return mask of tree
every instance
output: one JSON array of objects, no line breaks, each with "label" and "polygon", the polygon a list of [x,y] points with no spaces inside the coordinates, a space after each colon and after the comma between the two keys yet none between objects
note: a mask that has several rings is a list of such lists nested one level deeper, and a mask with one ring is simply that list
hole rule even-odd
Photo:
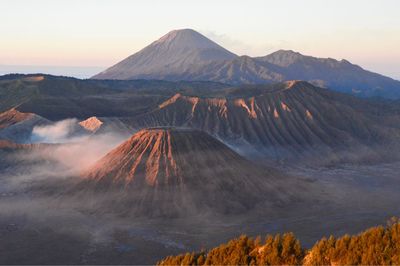
[{"label": "tree", "polygon": [[329,238],[323,238],[314,245],[310,250],[306,251],[302,248],[299,240],[295,237],[293,233],[286,233],[282,235],[266,235],[264,243],[261,242],[261,237],[253,238],[243,235],[208,251],[202,251],[198,253],[188,253],[174,257],[170,256],[159,262],[159,265],[301,265],[330,265],[334,264],[339,265],[400,265],[400,224],[398,218],[392,218],[385,227],[380,226],[369,229],[357,235],[345,235],[337,239],[331,235]]}]

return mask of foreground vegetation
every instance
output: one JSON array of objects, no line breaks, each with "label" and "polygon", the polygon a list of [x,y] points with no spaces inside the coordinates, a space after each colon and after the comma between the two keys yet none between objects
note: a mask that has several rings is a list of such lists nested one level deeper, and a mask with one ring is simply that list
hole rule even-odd
[{"label": "foreground vegetation", "polygon": [[303,249],[299,241],[292,233],[288,233],[281,235],[268,235],[263,241],[261,237],[251,238],[245,235],[221,245],[208,251],[203,251],[196,253],[188,253],[176,256],[170,256],[159,262],[158,265],[400,265],[400,219],[392,218],[386,227],[381,226],[371,228],[357,235],[346,235],[339,238],[332,237],[324,238],[319,241],[309,250]]}]

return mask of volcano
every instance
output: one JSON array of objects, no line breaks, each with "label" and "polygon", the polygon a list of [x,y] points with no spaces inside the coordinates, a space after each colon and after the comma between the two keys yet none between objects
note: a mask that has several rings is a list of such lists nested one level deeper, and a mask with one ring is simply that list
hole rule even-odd
[{"label": "volcano", "polygon": [[113,204],[115,209],[123,206],[122,210],[128,210],[132,213],[153,216],[178,216],[190,214],[209,213],[231,214],[245,212],[260,204],[264,206],[275,206],[290,202],[295,198],[294,188],[298,188],[296,181],[273,170],[262,168],[245,159],[218,140],[201,131],[191,129],[173,128],[152,128],[139,131],[128,140],[110,152],[82,175],[84,179],[80,184],[80,190],[97,191],[102,195],[106,192],[116,192],[113,201],[117,201],[116,197],[122,198],[124,204]]},{"label": "volcano", "polygon": [[121,79],[144,78],[153,78],[157,76],[160,79],[173,79],[173,75],[179,76],[184,72],[189,70],[191,67],[209,62],[215,62],[232,59],[237,56],[199,33],[190,29],[183,29],[181,30],[173,30],[148,46],[110,68],[93,77],[96,79]]},{"label": "volcano", "polygon": [[222,47],[196,31],[189,29],[172,31],[143,49],[93,77],[95,79],[116,79],[120,80],[149,79],[180,81],[208,81],[221,82],[233,85],[248,84],[261,84],[281,82],[289,80],[304,80],[318,86],[365,97],[377,96],[387,98],[400,98],[400,81],[366,70],[344,59],[338,60],[331,58],[319,58],[301,54],[291,50],[279,50],[262,57],[238,56]]}]

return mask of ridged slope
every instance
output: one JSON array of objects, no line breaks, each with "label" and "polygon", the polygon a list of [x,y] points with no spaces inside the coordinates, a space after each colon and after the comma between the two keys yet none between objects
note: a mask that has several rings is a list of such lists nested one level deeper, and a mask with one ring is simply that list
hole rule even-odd
[{"label": "ridged slope", "polygon": [[2,129],[10,126],[23,121],[33,118],[35,115],[31,113],[24,113],[20,112],[14,108],[13,108],[9,110],[0,114],[0,129]]},{"label": "ridged slope", "polygon": [[381,125],[377,118],[368,113],[368,103],[345,95],[334,93],[324,89],[317,88],[306,82],[294,81],[286,83],[280,90],[272,92],[261,92],[252,97],[204,98],[185,96],[178,94],[161,104],[158,109],[129,122],[137,127],[162,126],[184,126],[203,130],[223,140],[249,150],[254,149],[275,158],[303,157],[305,153],[334,156],[334,151],[346,149],[365,149],[364,153],[369,151],[366,147],[393,143],[400,136],[399,129]]},{"label": "ridged slope", "polygon": [[156,128],[142,130],[135,134],[128,140],[113,150],[82,175],[86,179],[80,184],[80,188],[86,191],[98,191],[109,192],[118,191],[117,197],[124,195],[124,202],[130,206],[125,206],[131,213],[151,215],[179,215],[185,213],[202,213],[206,212],[233,213],[250,210],[259,203],[273,205],[281,204],[290,200],[294,194],[294,181],[273,171],[262,169],[243,158],[219,141],[207,134],[196,130],[169,128]]},{"label": "ridged slope", "polygon": [[14,108],[0,114],[0,139],[5,139],[13,141],[13,142],[22,143],[28,142],[31,135],[32,130],[35,126],[42,125],[50,123],[50,121],[38,115],[31,113],[27,113],[21,112]]}]

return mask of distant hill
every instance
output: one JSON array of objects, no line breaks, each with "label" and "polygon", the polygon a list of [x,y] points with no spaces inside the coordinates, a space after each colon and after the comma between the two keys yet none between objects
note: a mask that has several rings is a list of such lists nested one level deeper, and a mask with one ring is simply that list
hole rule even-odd
[{"label": "distant hill", "polygon": [[156,80],[135,80],[131,81],[109,80],[82,80],[73,78],[40,74],[21,75],[16,73],[10,75],[0,76],[0,112],[4,112],[14,108],[21,112],[34,113],[50,120],[58,120],[68,118],[86,119],[92,116],[107,117],[134,116],[156,107],[161,102],[178,92],[184,92],[199,95],[212,95],[230,86],[225,84],[213,82],[176,82]]},{"label": "distant hill", "polygon": [[[81,80],[73,78],[37,74],[35,75],[8,75],[0,77],[0,113],[14,108],[21,112],[34,113],[47,119],[52,120],[58,120],[68,118],[86,119],[92,116],[108,117],[119,116],[132,116],[142,112],[153,106],[157,106],[158,102],[163,100],[172,94],[168,92],[171,86],[168,82],[136,81],[132,81],[124,82]],[[146,88],[146,94],[140,93],[142,87]],[[156,92],[164,90],[165,96]],[[157,91],[151,94],[152,89]]]},{"label": "distant hill", "polygon": [[264,57],[237,56],[207,38],[194,30],[186,29],[172,31],[138,52],[93,77],[93,79],[117,79],[121,80],[144,79],[179,80],[196,80],[224,82],[230,84],[252,84],[273,83],[296,79],[308,81],[321,87],[325,87],[335,90],[361,96],[374,96],[388,98],[400,98],[400,81],[395,80],[366,70],[345,60],[340,61],[330,58],[319,58],[308,56],[289,50],[280,50]]}]

